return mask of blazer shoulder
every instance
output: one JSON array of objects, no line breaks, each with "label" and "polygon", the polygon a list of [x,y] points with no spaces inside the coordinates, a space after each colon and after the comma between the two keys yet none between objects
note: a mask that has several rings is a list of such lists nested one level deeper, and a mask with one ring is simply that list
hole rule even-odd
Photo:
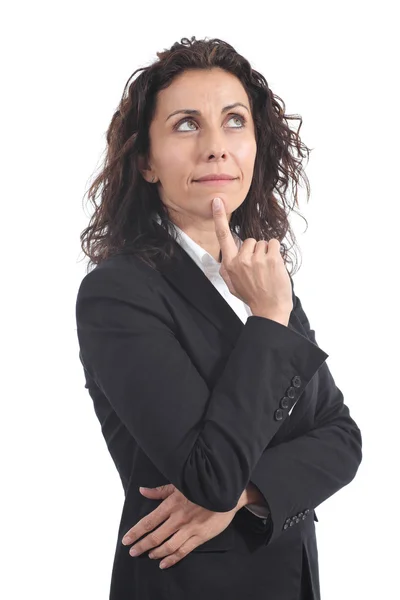
[{"label": "blazer shoulder", "polygon": [[77,292],[75,309],[77,322],[82,324],[93,314],[98,313],[102,310],[106,311],[106,317],[112,319],[114,315],[123,316],[128,321],[133,318],[141,318],[143,314],[150,315],[168,327],[171,331],[175,331],[176,325],[172,314],[160,291],[157,281],[160,274],[149,267],[133,255],[116,255],[103,261],[97,265],[88,273],[82,279]]},{"label": "blazer shoulder", "polygon": [[128,289],[132,289],[142,292],[151,289],[153,285],[159,276],[159,273],[145,264],[137,257],[131,254],[119,254],[106,259],[97,265],[90,271],[86,273],[80,283],[78,290],[78,298],[82,293],[91,292],[104,286],[106,287],[113,283],[119,285],[124,286]]}]

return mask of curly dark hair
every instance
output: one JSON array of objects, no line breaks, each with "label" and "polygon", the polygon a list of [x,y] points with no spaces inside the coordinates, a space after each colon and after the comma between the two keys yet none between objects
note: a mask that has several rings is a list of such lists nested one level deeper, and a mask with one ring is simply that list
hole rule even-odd
[{"label": "curly dark hair", "polygon": [[[217,38],[198,40],[193,36],[175,43],[168,49],[157,53],[158,59],[149,66],[137,69],[128,79],[119,105],[113,116],[106,135],[107,143],[106,155],[102,169],[89,188],[88,196],[95,208],[89,223],[80,236],[82,250],[90,259],[86,270],[115,254],[134,252],[152,268],[156,268],[152,258],[159,256],[167,260],[175,253],[171,237],[176,241],[176,234],[155,185],[148,183],[139,170],[138,157],[148,158],[149,146],[149,127],[155,112],[157,93],[171,84],[175,77],[187,70],[221,68],[237,77],[247,92],[254,122],[257,148],[252,182],[245,200],[231,215],[230,228],[243,240],[250,237],[260,240],[276,238],[281,242],[288,235],[296,247],[295,236],[289,224],[288,213],[297,203],[298,184],[301,177],[306,185],[308,202],[310,194],[309,181],[302,167],[302,160],[311,151],[299,138],[302,119],[299,115],[286,115],[284,101],[272,92],[265,78],[251,67],[250,63],[229,44]],[[293,205],[289,206],[285,197],[290,180],[294,199]],[[284,264],[293,264],[287,248],[282,243]],[[297,131],[293,131],[288,124],[288,119],[300,121]],[[161,216],[161,227],[154,223],[152,216],[155,211]],[[97,205],[95,196],[101,187],[101,201]],[[300,158],[296,158],[290,151],[295,148]],[[130,83],[131,78],[140,71],[140,75]]]}]

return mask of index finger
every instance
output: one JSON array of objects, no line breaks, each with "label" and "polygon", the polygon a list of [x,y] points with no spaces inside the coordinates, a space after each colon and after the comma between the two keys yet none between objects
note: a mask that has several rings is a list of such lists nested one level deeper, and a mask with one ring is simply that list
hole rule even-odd
[{"label": "index finger", "polygon": [[214,198],[212,204],[212,208],[216,234],[219,241],[223,259],[226,262],[230,262],[238,253],[238,248],[232,235],[227,218],[224,202],[221,198],[218,198],[220,202],[220,207],[216,208],[214,205]]},{"label": "index finger", "polygon": [[125,534],[122,539],[122,545],[129,545],[141,538],[144,534],[148,534],[166,519],[159,514],[154,514],[157,510],[156,508],[152,513],[148,514],[140,520],[131,528]]}]

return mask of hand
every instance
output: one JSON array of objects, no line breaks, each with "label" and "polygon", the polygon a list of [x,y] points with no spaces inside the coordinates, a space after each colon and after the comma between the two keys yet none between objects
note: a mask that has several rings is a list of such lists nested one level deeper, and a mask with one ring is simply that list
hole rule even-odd
[{"label": "hand", "polygon": [[224,202],[220,198],[221,208],[216,210],[213,203],[213,214],[216,233],[219,241],[222,254],[222,260],[220,272],[231,293],[246,303],[251,309],[253,314],[269,315],[288,320],[293,307],[291,282],[283,259],[280,253],[280,241],[274,238],[268,241],[262,240],[257,242],[254,238],[245,239],[240,249],[238,249],[229,227]]},{"label": "hand", "polygon": [[[156,547],[151,553],[150,558],[168,558],[160,563],[160,568],[169,567],[177,563],[195,548],[203,543],[216,536],[228,527],[237,512],[247,500],[247,492],[244,491],[237,505],[233,510],[226,512],[214,512],[189,501],[172,483],[164,486],[153,488],[140,488],[141,493],[149,498],[165,500],[156,509],[142,519],[126,533],[122,541],[123,545],[131,544],[144,535],[148,534],[130,549],[130,554],[135,550],[137,555]],[[164,544],[161,543],[172,535]]]}]

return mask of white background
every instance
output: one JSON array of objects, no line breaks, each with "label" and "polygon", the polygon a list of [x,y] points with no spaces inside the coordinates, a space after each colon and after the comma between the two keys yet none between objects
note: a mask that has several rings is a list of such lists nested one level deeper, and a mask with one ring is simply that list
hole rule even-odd
[{"label": "white background", "polygon": [[105,133],[129,75],[156,58],[156,53],[184,37],[218,37],[230,43],[252,63],[286,104],[286,112],[302,115],[301,139],[313,149],[306,169],[312,192],[308,205],[303,190],[300,209],[309,224],[297,217],[291,219],[302,253],[302,265],[293,282],[321,346],[329,355],[328,364],[363,435],[363,460],[355,480],[316,509],[322,600],[365,598],[394,598],[398,592],[399,497],[397,493],[400,383],[398,298],[399,152],[398,22],[395,18],[395,2],[252,2],[241,3],[135,2],[18,2],[3,10],[1,121],[2,294],[1,445],[1,597],[7,600],[30,598],[45,600],[107,600],[123,494],[122,486],[103,439],[84,381],[78,354],[75,315],[76,292],[85,272],[86,260],[80,249],[79,234],[88,222],[90,208],[84,208],[83,197],[100,163],[105,147]]}]

